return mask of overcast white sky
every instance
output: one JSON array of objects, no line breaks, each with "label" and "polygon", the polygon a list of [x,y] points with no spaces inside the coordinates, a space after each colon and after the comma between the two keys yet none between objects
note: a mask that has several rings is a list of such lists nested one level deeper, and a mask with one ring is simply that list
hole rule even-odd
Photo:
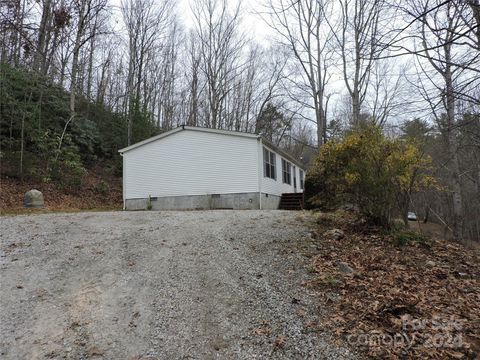
[{"label": "overcast white sky", "polygon": [[[243,11],[242,22],[244,26],[244,31],[260,43],[268,42],[269,37],[273,36],[273,32],[270,28],[261,18],[257,13],[262,11],[264,2],[263,0],[241,0],[241,4]],[[192,22],[191,3],[195,0],[179,0],[177,4],[177,12],[179,17],[186,26],[189,26]],[[228,4],[233,8],[238,2],[237,0],[228,0]]]},{"label": "overcast white sky", "polygon": [[[265,0],[240,0],[242,8],[242,24],[244,28],[243,31],[250,37],[254,39],[258,42],[266,45],[271,43],[271,38],[274,34],[273,31],[258,14],[258,12],[262,12],[266,8],[261,4],[265,4]],[[193,16],[191,8],[191,4],[196,0],[177,0],[175,5],[177,16],[181,23],[187,27],[193,26]],[[122,0],[110,0],[110,4],[115,10],[115,22],[121,27],[121,22],[119,10]],[[228,0],[227,4],[233,8],[239,1],[237,0]]]}]

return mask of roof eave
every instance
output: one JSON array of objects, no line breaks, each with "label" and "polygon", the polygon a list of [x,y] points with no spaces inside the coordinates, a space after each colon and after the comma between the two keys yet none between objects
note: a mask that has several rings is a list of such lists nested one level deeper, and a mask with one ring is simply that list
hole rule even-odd
[{"label": "roof eave", "polygon": [[255,139],[261,139],[264,144],[296,165],[304,170],[305,170],[305,166],[301,162],[260,135],[256,134],[240,132],[236,132],[224,130],[216,129],[205,128],[182,125],[179,127],[149,138],[121,149],[117,151],[123,155],[124,153],[147,144],[166,137],[180,131],[185,130],[189,130],[212,133],[221,134],[232,136],[237,136]]},{"label": "roof eave", "polygon": [[168,136],[182,130],[188,130],[221,134],[232,136],[237,136],[256,139],[260,136],[256,134],[229,131],[217,129],[204,128],[183,125],[171,130],[136,143],[124,148],[117,151],[121,154],[134,149],[141,146],[160,139]]},{"label": "roof eave", "polygon": [[182,127],[178,127],[176,128],[168,131],[141,141],[119,150],[117,151],[121,154],[134,149],[141,146],[157,140],[166,137],[179,131],[183,130],[183,128]]}]

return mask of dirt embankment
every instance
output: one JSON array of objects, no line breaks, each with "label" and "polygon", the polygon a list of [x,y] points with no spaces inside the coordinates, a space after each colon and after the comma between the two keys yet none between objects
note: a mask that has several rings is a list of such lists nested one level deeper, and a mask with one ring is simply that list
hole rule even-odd
[{"label": "dirt embankment", "polygon": [[13,214],[35,212],[39,212],[39,210],[31,210],[23,208],[24,193],[32,189],[37,189],[43,193],[45,202],[45,207],[43,211],[68,211],[98,209],[121,209],[122,205],[122,182],[121,178],[111,176],[99,175],[99,171],[92,170],[87,173],[82,180],[81,186],[77,188],[67,188],[55,183],[47,183],[36,181],[26,181],[22,182],[17,178],[0,177],[0,214]]},{"label": "dirt embankment", "polygon": [[[312,254],[310,288],[320,291],[319,303],[330,312],[324,319],[319,328],[334,331],[350,346],[362,350],[367,358],[396,359],[400,358],[445,359],[477,359],[480,353],[480,253],[478,247],[468,247],[436,237],[434,232],[429,236],[407,231],[389,234],[380,229],[368,228],[347,214],[337,213],[324,214],[318,213],[313,228],[311,243],[315,248]],[[423,234],[427,233],[428,227],[423,227]]]}]

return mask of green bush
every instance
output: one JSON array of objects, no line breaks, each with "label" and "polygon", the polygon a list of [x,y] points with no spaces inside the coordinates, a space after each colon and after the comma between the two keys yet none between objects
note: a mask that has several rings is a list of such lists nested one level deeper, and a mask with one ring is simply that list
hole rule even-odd
[{"label": "green bush", "polygon": [[49,168],[52,180],[58,182],[61,187],[73,190],[78,189],[82,184],[83,179],[87,172],[82,163],[77,146],[73,144],[70,136],[66,135],[62,144],[62,149],[55,148],[54,153],[55,155],[50,163]]},{"label": "green bush", "polygon": [[[113,173],[117,176],[121,176],[121,158],[117,150],[126,146],[127,134],[126,120],[123,114],[114,112],[102,104],[89,101],[78,94],[76,101],[76,116],[65,129],[66,136],[60,149],[60,138],[71,115],[68,91],[52,83],[48,78],[26,68],[13,68],[7,64],[0,63],[0,88],[2,92],[0,99],[0,149],[2,149],[2,174],[18,177],[27,177],[36,181],[42,179],[68,187],[74,187],[81,183],[85,167],[92,167],[100,160],[115,164]],[[149,114],[140,114],[141,117],[135,125],[133,141],[143,140],[157,130]],[[67,179],[67,174],[74,175],[72,180]],[[23,162],[19,161],[21,151]],[[72,157],[73,151],[78,156]]]},{"label": "green bush", "polygon": [[152,210],[152,205],[151,196],[149,195],[147,202],[147,210],[150,210],[148,211]]},{"label": "green bush", "polygon": [[405,231],[398,231],[393,234],[394,242],[397,246],[403,246],[417,242],[417,243],[426,244],[428,239],[426,236],[417,232],[413,231],[403,230]]},{"label": "green bush", "polygon": [[110,188],[108,184],[108,183],[103,180],[102,179],[95,187],[95,191],[100,194],[100,195],[105,196],[109,193]]},{"label": "green bush", "polygon": [[85,168],[79,162],[71,160],[67,160],[69,161],[56,162],[52,165],[51,170],[51,179],[59,184],[64,189],[76,190],[82,186],[83,179],[87,172]]}]

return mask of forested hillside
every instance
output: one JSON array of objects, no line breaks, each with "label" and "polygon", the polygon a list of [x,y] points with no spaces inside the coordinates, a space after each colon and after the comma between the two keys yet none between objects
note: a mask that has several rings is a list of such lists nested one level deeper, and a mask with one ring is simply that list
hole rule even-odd
[{"label": "forested hillside", "polygon": [[112,174],[121,175],[121,163],[117,150],[126,144],[126,126],[120,115],[110,111],[100,104],[79,97],[77,101],[75,117],[71,118],[69,107],[69,94],[61,87],[55,84],[45,77],[24,68],[13,68],[6,64],[1,64],[1,75],[2,73],[0,112],[2,120],[1,125],[2,174],[23,179],[40,179],[44,181],[56,181],[72,185],[81,178],[83,172],[100,161],[106,161]]},{"label": "forested hillside", "polygon": [[33,187],[40,188],[46,195],[48,204],[58,208],[86,208],[120,205],[121,197],[121,159],[116,150],[126,144],[125,136],[126,132],[125,122],[121,120],[121,116],[110,111],[100,104],[81,98],[77,99],[77,109],[74,119],[70,115],[68,92],[44,76],[22,67],[14,68],[5,63],[0,65],[1,76],[0,93],[0,133],[2,192],[1,202],[2,210],[20,207],[24,192]]}]

